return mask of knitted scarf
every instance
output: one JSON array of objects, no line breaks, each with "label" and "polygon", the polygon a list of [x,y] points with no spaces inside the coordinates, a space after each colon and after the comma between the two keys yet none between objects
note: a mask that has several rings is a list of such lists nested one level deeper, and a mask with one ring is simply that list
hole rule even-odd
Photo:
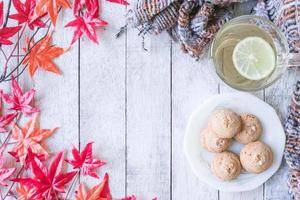
[{"label": "knitted scarf", "polygon": [[285,126],[285,130],[287,139],[285,151],[285,157],[286,161],[289,166],[288,184],[289,188],[289,192],[292,198],[296,200],[300,200],[300,81],[298,81],[296,85],[291,103],[288,109],[288,114]]},{"label": "knitted scarf", "polygon": [[158,34],[166,30],[172,39],[181,45],[183,51],[189,54],[193,57],[198,58],[202,56],[212,40],[216,32],[221,28],[223,24],[230,20],[233,16],[232,8],[237,4],[249,1],[254,1],[258,3],[253,10],[253,14],[266,17],[275,23],[284,33],[287,37],[291,52],[300,52],[300,0],[214,0],[137,0],[137,2],[132,10],[129,11],[128,16],[127,25],[120,29],[121,34],[126,29],[128,24],[131,24],[140,31],[139,35],[152,34]]}]

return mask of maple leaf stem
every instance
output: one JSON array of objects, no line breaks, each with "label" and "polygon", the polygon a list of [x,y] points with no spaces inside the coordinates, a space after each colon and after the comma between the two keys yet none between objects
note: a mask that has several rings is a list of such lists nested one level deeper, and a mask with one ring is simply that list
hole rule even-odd
[{"label": "maple leaf stem", "polygon": [[7,25],[10,12],[12,2],[13,1],[9,0],[8,5],[7,12],[5,18],[5,20],[3,26],[4,27],[8,26]]},{"label": "maple leaf stem", "polygon": [[74,186],[75,183],[79,177],[80,173],[79,174],[80,171],[81,170],[77,171],[75,177],[74,177],[72,182],[66,194],[65,200],[68,200],[68,197],[71,191]]},{"label": "maple leaf stem", "polygon": [[[11,191],[13,187],[16,182],[14,182],[10,185],[9,189],[5,195],[3,199],[4,200],[5,200],[5,199],[9,194]],[[22,166],[18,172],[15,178],[19,178],[19,177],[22,173],[24,169],[24,166]]]},{"label": "maple leaf stem", "polygon": [[18,54],[20,55],[13,55],[10,57],[24,57],[26,55],[22,55]]},{"label": "maple leaf stem", "polygon": [[11,133],[11,130],[10,130],[7,136],[1,146],[1,147],[5,146],[5,144],[9,141]]},{"label": "maple leaf stem", "polygon": [[19,45],[20,39],[21,39],[26,27],[26,25],[24,25],[20,33],[13,49],[8,57],[7,57],[4,69],[4,74],[6,74],[8,66],[9,61],[11,58],[13,54]]},{"label": "maple leaf stem", "polygon": [[[42,40],[47,36],[50,30],[52,23],[50,22],[46,32],[42,38],[41,38],[35,43],[30,47],[30,44],[39,31],[40,31],[41,27],[38,27],[29,40],[27,49],[28,49],[27,53],[26,53],[16,67],[14,68],[7,74],[7,69],[8,67],[6,63],[5,69],[2,75],[0,75],[0,83],[4,81],[12,81],[11,76],[22,64],[25,59],[31,51],[32,47],[33,48]],[[24,27],[21,33],[22,33],[18,39],[18,41],[17,41],[14,49],[10,55],[8,59],[8,60],[11,58],[14,51],[20,40],[23,33],[25,29],[25,25]],[[19,77],[25,70],[27,67],[27,65],[25,65],[25,66],[16,76],[15,74],[15,78]],[[48,18],[45,22],[46,25],[50,20],[50,18]],[[58,11],[58,13],[60,13],[62,8],[61,6]],[[1,44],[0,46],[1,48]]]},{"label": "maple leaf stem", "polygon": [[12,145],[17,143],[19,142],[8,142],[5,144],[10,145]]},{"label": "maple leaf stem", "polygon": [[[28,43],[27,49],[30,50],[34,47],[30,48],[30,44],[33,40],[35,36],[41,28],[42,27],[38,27],[37,29],[31,37]],[[48,27],[48,29],[45,35],[45,37],[48,33],[50,29],[51,25],[51,22]],[[45,23],[47,24],[50,20],[50,18],[48,18]],[[42,40],[44,38],[43,36]]]},{"label": "maple leaf stem", "polygon": [[[12,129],[10,129],[10,132],[9,130],[8,134],[3,143],[2,143],[0,148],[4,147],[4,150],[6,148],[6,144],[9,142],[12,131]],[[19,113],[17,117],[16,118],[15,123],[17,124],[19,121],[21,117],[22,113]]]},{"label": "maple leaf stem", "polygon": [[[32,48],[33,48],[42,40],[47,36],[50,30],[51,24],[51,22],[48,27],[46,32],[42,38],[41,38],[29,48],[28,49],[27,53],[24,56],[19,63],[13,70],[8,73],[10,74],[3,74],[0,78],[0,83],[4,81],[10,81],[12,80],[11,75],[21,66],[23,62],[30,52]],[[40,29],[41,28],[37,28],[37,29],[33,35],[31,37],[29,41],[29,45],[32,40],[33,40],[35,36],[38,32]],[[26,69],[27,65],[18,73],[18,74],[13,77],[16,78],[20,76],[24,71]],[[48,18],[47,23],[49,20]]]},{"label": "maple leaf stem", "polygon": [[0,49],[7,63],[8,58],[7,60],[7,56],[2,47],[0,45]]}]

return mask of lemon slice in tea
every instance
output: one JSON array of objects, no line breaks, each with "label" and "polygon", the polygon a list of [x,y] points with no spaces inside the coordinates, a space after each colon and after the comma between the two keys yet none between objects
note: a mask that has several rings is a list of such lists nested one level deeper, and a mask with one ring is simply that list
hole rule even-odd
[{"label": "lemon slice in tea", "polygon": [[263,39],[259,37],[247,37],[239,42],[235,47],[233,51],[232,58],[235,67],[238,72],[243,76],[248,79],[253,80],[260,80],[266,77],[272,73],[275,67],[275,54],[273,49],[269,43]]}]

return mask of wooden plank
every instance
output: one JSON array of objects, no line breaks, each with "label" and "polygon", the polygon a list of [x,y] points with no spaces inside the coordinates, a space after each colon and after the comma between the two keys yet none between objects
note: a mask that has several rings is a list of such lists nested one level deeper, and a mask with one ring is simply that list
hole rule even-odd
[{"label": "wooden plank", "polygon": [[[287,108],[290,102],[291,95],[294,88],[294,85],[298,79],[299,69],[293,68],[295,69],[289,69],[289,71],[285,73],[281,79],[272,86],[266,89],[266,100],[269,104],[273,106],[277,112],[283,124],[287,115]],[[281,168],[266,182],[265,193],[266,198],[264,199],[270,200],[285,199],[289,199],[288,193],[287,180],[288,167],[284,160],[283,160]]]},{"label": "wooden plank", "polygon": [[218,89],[213,72],[212,66],[207,59],[201,60],[197,62],[188,55],[183,53],[180,49],[178,45],[173,45],[172,52],[172,199],[176,200],[189,199],[207,199],[211,200],[218,199],[218,192],[204,183],[198,180],[198,179],[193,173],[185,157],[183,150],[183,139],[187,123],[190,115],[199,105],[212,95],[217,94]]},{"label": "wooden plank", "polygon": [[[80,46],[80,143],[82,149],[88,142],[95,141],[93,148],[95,157],[103,159],[108,163],[104,167],[99,170],[102,178],[105,171],[110,174],[110,184],[113,197],[118,198],[125,196],[125,38],[125,34],[123,38],[115,39],[115,34],[121,26],[125,24],[124,18],[120,17],[125,15],[125,7],[107,2],[103,2],[102,8],[105,12],[100,16],[109,23],[105,31],[98,31],[99,45],[93,43],[85,37],[82,40]],[[99,180],[88,177],[82,177],[82,181],[86,182],[90,186],[100,182]]]},{"label": "wooden plank", "polygon": [[170,199],[170,117],[170,42],[167,34],[147,36],[145,43],[148,51],[142,50],[142,41],[136,29],[130,29],[128,32],[127,45],[127,134],[127,194],[137,193],[137,199],[150,199],[156,196],[159,199]]}]

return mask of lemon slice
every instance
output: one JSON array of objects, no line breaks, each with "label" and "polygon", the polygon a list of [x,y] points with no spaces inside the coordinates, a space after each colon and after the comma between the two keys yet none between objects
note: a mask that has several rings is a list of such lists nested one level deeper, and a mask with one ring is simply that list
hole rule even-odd
[{"label": "lemon slice", "polygon": [[248,79],[253,80],[258,80],[262,79],[266,77],[272,73],[275,67],[275,54],[273,49],[269,43],[263,39],[259,37],[247,37],[239,42],[235,47],[233,51],[232,58],[235,67],[238,72],[243,76]]}]

